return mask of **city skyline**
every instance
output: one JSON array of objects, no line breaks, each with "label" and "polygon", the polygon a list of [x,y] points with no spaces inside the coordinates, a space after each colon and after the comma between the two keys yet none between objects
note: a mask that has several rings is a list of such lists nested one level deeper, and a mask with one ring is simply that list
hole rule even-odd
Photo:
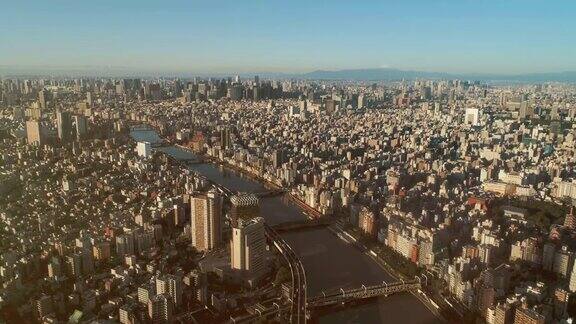
[{"label": "city skyline", "polygon": [[112,70],[122,69],[136,72],[213,74],[234,73],[303,73],[312,71],[369,68],[390,68],[431,72],[515,74],[572,71],[576,70],[576,63],[571,59],[576,52],[570,33],[576,25],[568,16],[575,5],[564,1],[551,4],[535,1],[509,1],[505,3],[490,1],[456,3],[448,1],[430,3],[415,1],[408,4],[396,2],[352,4],[345,2],[293,2],[289,5],[256,1],[245,3],[226,2],[217,4],[174,2],[167,5],[126,1],[120,4],[109,2],[90,3],[42,2],[13,3],[0,13],[0,27],[8,31],[0,45],[0,69],[42,70],[99,69],[108,67]]},{"label": "city skyline", "polygon": [[271,323],[548,324],[573,323],[576,318],[576,83],[575,2],[531,0],[384,0],[202,1],[197,0],[49,1],[30,0],[0,5],[0,135],[0,323],[156,323]]}]

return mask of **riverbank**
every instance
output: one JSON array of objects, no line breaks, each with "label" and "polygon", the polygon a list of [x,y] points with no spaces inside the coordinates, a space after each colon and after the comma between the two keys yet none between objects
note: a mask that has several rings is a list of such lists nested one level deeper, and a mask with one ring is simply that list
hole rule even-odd
[{"label": "riverbank", "polygon": [[[395,270],[392,266],[374,252],[360,242],[341,226],[338,223],[328,227],[328,230],[341,240],[347,243],[355,244],[358,249],[364,254],[373,260],[388,275],[398,281],[403,280],[408,280],[413,279],[407,277],[400,272]],[[258,175],[252,171],[239,166],[217,158],[205,155],[201,155],[206,160],[242,174],[247,177],[262,184],[265,188],[272,189],[283,189],[280,186]],[[445,322],[449,322],[439,312],[439,306],[422,290],[410,293],[419,300],[439,319]],[[287,196],[302,209],[304,204],[307,208],[313,209],[291,193],[287,193]],[[177,145],[180,148],[198,156],[198,154],[185,146]],[[309,218],[314,218],[308,214],[307,214]]]},{"label": "riverbank", "polygon": [[[363,285],[374,285],[384,282],[392,282],[397,280],[369,256],[360,252],[357,247],[342,240],[326,228],[317,228],[283,233],[282,236],[301,260],[306,271],[308,296],[320,295],[324,291],[331,291],[342,288],[347,289],[359,287]],[[384,323],[388,322],[417,323],[436,323],[441,322],[422,300],[408,293],[402,293],[380,298],[361,305],[342,307],[330,313],[320,315],[317,319],[319,323],[339,324],[356,323]],[[264,184],[235,169],[213,162],[186,165],[188,169],[205,177],[211,181],[234,191],[251,192],[259,192],[265,189]],[[261,199],[261,214],[269,224],[280,224],[284,222],[299,221],[308,217],[299,206],[295,204],[285,196]],[[178,159],[188,160],[193,158],[193,154],[187,150],[174,146],[160,148],[161,151]]]},{"label": "riverbank", "polygon": [[[360,250],[363,253],[369,257],[391,276],[398,280],[410,280],[414,278],[409,278],[400,272],[396,270],[376,253],[360,242],[350,233],[342,227],[340,223],[336,223],[335,225],[329,227],[328,229],[342,240],[348,243],[355,244]],[[439,311],[439,305],[422,290],[419,290],[415,292],[410,292],[413,296],[419,299],[431,312],[435,314],[437,318],[447,323],[449,322]]]},{"label": "riverbank", "polygon": [[[249,178],[260,183],[266,188],[272,190],[285,190],[285,188],[259,175],[251,170],[218,158],[208,155],[199,153],[194,151],[188,147],[180,144],[173,145],[191,153],[198,157],[199,156],[204,163],[213,163],[240,173]],[[309,205],[293,193],[287,190],[286,196],[294,203],[304,210],[302,211],[310,218],[317,218],[330,215],[324,215],[318,210]]]}]

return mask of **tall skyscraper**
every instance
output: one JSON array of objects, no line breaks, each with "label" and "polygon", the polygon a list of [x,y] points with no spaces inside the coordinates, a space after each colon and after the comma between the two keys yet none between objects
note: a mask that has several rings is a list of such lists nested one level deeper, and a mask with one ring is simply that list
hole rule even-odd
[{"label": "tall skyscraper", "polygon": [[231,204],[230,216],[231,220],[232,226],[236,226],[239,219],[247,220],[251,219],[260,215],[259,208],[259,201],[257,196],[251,193],[240,193],[235,195],[230,198]]},{"label": "tall skyscraper", "polygon": [[74,122],[76,130],[76,133],[77,139],[83,139],[87,132],[87,120],[85,116],[75,115],[74,118]]},{"label": "tall skyscraper", "polygon": [[227,127],[225,127],[220,130],[220,145],[222,149],[229,148],[231,145],[230,129]]},{"label": "tall skyscraper", "polygon": [[364,108],[364,94],[360,94],[358,97],[358,102],[357,106],[359,110],[360,109]]},{"label": "tall skyscraper", "polygon": [[29,144],[42,146],[44,143],[44,141],[41,130],[41,125],[39,120],[30,120],[26,121],[26,131],[28,145]]},{"label": "tall skyscraper", "polygon": [[[569,290],[572,292],[576,292],[576,266],[573,265],[570,277],[569,284]],[[576,263],[576,259],[574,262]]]},{"label": "tall skyscraper", "polygon": [[92,107],[93,105],[92,93],[91,92],[87,92],[86,95],[86,102],[88,103],[89,107]]},{"label": "tall skyscraper", "polygon": [[42,90],[40,90],[38,94],[39,104],[40,102],[40,108],[45,109],[46,109],[49,103],[50,98],[50,94],[48,90],[44,89]]},{"label": "tall skyscraper", "polygon": [[248,220],[239,219],[237,227],[232,228],[231,257],[231,267],[242,272],[242,274],[248,277],[256,277],[263,273],[265,265],[265,252],[266,248],[264,228],[264,220],[261,216]]},{"label": "tall skyscraper", "polygon": [[56,115],[57,119],[57,128],[58,138],[62,141],[64,142],[70,140],[71,135],[72,131],[72,124],[70,112],[58,111]]},{"label": "tall skyscraper", "polygon": [[275,150],[272,156],[272,164],[274,168],[278,168],[281,167],[284,162],[284,150],[280,149],[276,149],[278,150]]},{"label": "tall skyscraper", "polygon": [[201,251],[207,251],[219,246],[222,239],[221,234],[222,200],[216,190],[211,190],[206,193],[197,194],[191,197],[191,230],[192,246]]}]

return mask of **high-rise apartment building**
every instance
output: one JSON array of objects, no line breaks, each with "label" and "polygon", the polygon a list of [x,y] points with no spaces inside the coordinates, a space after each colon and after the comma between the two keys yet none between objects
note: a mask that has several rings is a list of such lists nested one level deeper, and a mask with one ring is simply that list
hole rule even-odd
[{"label": "high-rise apartment building", "polygon": [[36,308],[37,314],[40,319],[49,314],[53,312],[53,304],[52,299],[50,296],[46,295],[41,295],[36,302]]},{"label": "high-rise apartment building", "polygon": [[28,144],[36,145],[40,146],[44,144],[44,140],[43,135],[41,129],[41,125],[39,120],[29,120],[27,121],[26,122],[26,130],[27,140]]},{"label": "high-rise apartment building", "polygon": [[138,156],[142,157],[147,158],[151,156],[151,144],[148,142],[138,142],[137,145],[137,150]]},{"label": "high-rise apartment building", "polygon": [[222,200],[218,193],[214,190],[211,190],[206,193],[200,193],[191,197],[191,230],[192,246],[201,251],[207,251],[219,246],[221,242],[221,234]]},{"label": "high-rise apartment building", "polygon": [[528,308],[518,307],[515,312],[514,320],[514,324],[544,324],[545,322],[545,317],[531,309]]},{"label": "high-rise apartment building", "polygon": [[40,104],[40,108],[45,109],[46,109],[49,103],[50,98],[50,94],[48,90],[44,89],[43,89],[39,91],[38,95],[38,99]]},{"label": "high-rise apartment building", "polygon": [[376,234],[376,226],[375,221],[376,221],[374,213],[367,208],[363,207],[360,212],[359,215],[359,228],[367,235],[371,236],[375,236]]},{"label": "high-rise apartment building", "polygon": [[[576,266],[573,265],[572,270],[570,275],[569,286],[569,290],[572,292],[576,292]],[[574,263],[576,263],[576,260],[574,260]]]},{"label": "high-rise apartment building", "polygon": [[182,301],[183,283],[181,278],[175,275],[166,275],[156,279],[156,294],[163,294],[169,297],[173,305],[178,308]]},{"label": "high-rise apartment building", "polygon": [[170,323],[172,322],[172,313],[173,309],[172,302],[166,295],[162,294],[158,294],[152,298],[148,301],[148,314],[151,322],[155,324]]},{"label": "high-rise apartment building", "polygon": [[513,310],[510,304],[506,303],[501,303],[503,304],[499,304],[495,307],[494,318],[494,324],[511,324],[513,321]]},{"label": "high-rise apartment building", "polygon": [[263,273],[265,265],[265,254],[266,248],[264,220],[261,216],[248,220],[239,219],[237,227],[232,228],[231,257],[231,265],[233,269],[240,270],[245,275],[252,278],[257,277]]},{"label": "high-rise apartment building", "polygon": [[57,128],[58,138],[62,141],[66,141],[70,140],[72,132],[72,123],[71,116],[69,112],[62,111],[58,111],[56,115],[57,119]]},{"label": "high-rise apartment building", "polygon": [[77,139],[81,139],[86,135],[87,131],[87,120],[85,116],[75,115],[74,117],[74,121],[76,132]]}]

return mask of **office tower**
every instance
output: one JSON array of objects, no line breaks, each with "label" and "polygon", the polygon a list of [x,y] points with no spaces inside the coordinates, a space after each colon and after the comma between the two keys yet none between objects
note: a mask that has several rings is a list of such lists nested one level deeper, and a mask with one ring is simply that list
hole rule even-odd
[{"label": "office tower", "polygon": [[272,158],[272,164],[274,168],[280,168],[284,162],[284,151],[280,149],[278,149],[274,151]]},{"label": "office tower", "polygon": [[[569,284],[569,290],[572,292],[576,292],[576,266],[573,265],[570,277]],[[576,263],[576,259],[574,262]]]},{"label": "office tower", "polygon": [[327,114],[333,113],[336,109],[336,104],[335,100],[331,99],[326,99],[325,104],[325,109]]},{"label": "office tower", "polygon": [[24,94],[30,94],[32,92],[32,88],[31,81],[29,80],[24,80],[23,87],[24,85]]},{"label": "office tower", "polygon": [[235,195],[230,198],[231,206],[230,215],[232,226],[236,226],[236,225],[240,219],[244,220],[248,220],[259,216],[259,201],[257,196],[251,193],[240,193]]},{"label": "office tower", "polygon": [[260,87],[256,86],[254,86],[252,90],[253,92],[253,100],[255,101],[259,101],[261,99],[262,93],[262,89]]},{"label": "office tower", "polygon": [[125,92],[125,85],[124,80],[120,80],[115,86],[115,91],[117,95],[123,95]]},{"label": "office tower", "polygon": [[74,122],[76,130],[76,135],[78,140],[84,138],[87,132],[87,120],[85,116],[75,115],[74,118]]},{"label": "office tower", "polygon": [[260,76],[256,75],[254,77],[254,83],[255,85],[259,85],[260,83],[259,77]]},{"label": "office tower", "polygon": [[42,135],[41,125],[39,120],[29,120],[27,121],[26,122],[26,130],[27,140],[28,144],[40,146],[44,144],[43,133]]},{"label": "office tower", "polygon": [[72,131],[72,127],[71,116],[69,112],[58,111],[57,114],[57,128],[58,138],[62,141],[64,142],[69,140],[71,136]]},{"label": "office tower", "polygon": [[40,108],[45,109],[46,109],[49,103],[50,98],[50,94],[48,90],[44,89],[43,89],[39,91],[38,95],[40,106]]},{"label": "office tower", "polygon": [[82,273],[85,274],[91,274],[94,270],[94,259],[92,251],[92,246],[90,246],[82,249],[81,253],[82,257]]},{"label": "office tower", "polygon": [[236,84],[237,85],[233,85],[229,86],[227,96],[229,98],[232,100],[241,100],[243,96],[243,91],[244,89],[242,85]]},{"label": "office tower", "polygon": [[360,109],[364,108],[364,98],[365,98],[364,94],[360,94],[358,97],[358,101],[357,108]]},{"label": "office tower", "polygon": [[467,108],[465,112],[465,124],[476,126],[479,124],[479,109],[477,108]]},{"label": "office tower", "polygon": [[183,90],[182,83],[180,82],[181,81],[177,79],[174,83],[174,95],[175,97],[179,97],[182,93],[182,88]]},{"label": "office tower", "polygon": [[221,242],[221,226],[222,200],[217,191],[213,189],[205,193],[197,194],[191,198],[191,226],[192,246],[201,251],[205,251],[210,250],[219,246]]},{"label": "office tower", "polygon": [[429,100],[431,97],[432,91],[431,93],[431,88],[427,86],[424,86],[421,91],[422,93],[421,98],[425,100]]},{"label": "office tower", "polygon": [[232,268],[241,271],[243,275],[253,278],[262,274],[264,270],[265,252],[266,248],[265,237],[264,220],[261,216],[248,220],[239,219],[237,227],[232,228],[231,257],[231,264]]},{"label": "office tower", "polygon": [[92,107],[93,105],[92,93],[91,92],[87,92],[86,95],[86,102],[88,103],[89,107]]},{"label": "office tower", "polygon": [[147,158],[151,156],[151,144],[148,142],[138,142],[137,145],[137,150],[138,156],[142,157]]},{"label": "office tower", "polygon": [[181,304],[182,300],[183,284],[182,280],[179,276],[171,275],[166,275],[156,279],[156,294],[163,294],[170,298],[171,301],[174,306],[177,307]]},{"label": "office tower", "polygon": [[161,100],[162,98],[162,94],[161,89],[159,84],[150,84],[149,86],[148,84],[149,90],[149,98],[146,99],[157,100]]},{"label": "office tower", "polygon": [[231,145],[230,129],[227,127],[225,127],[220,130],[220,146],[222,149],[229,148]]},{"label": "office tower", "polygon": [[170,299],[166,296],[162,294],[159,294],[150,299],[148,303],[148,314],[150,319],[152,323],[156,324],[165,323],[172,323],[172,303]]},{"label": "office tower", "polygon": [[548,271],[552,271],[556,251],[556,247],[555,244],[551,242],[546,242],[543,247],[542,258],[542,265],[543,269]]}]

